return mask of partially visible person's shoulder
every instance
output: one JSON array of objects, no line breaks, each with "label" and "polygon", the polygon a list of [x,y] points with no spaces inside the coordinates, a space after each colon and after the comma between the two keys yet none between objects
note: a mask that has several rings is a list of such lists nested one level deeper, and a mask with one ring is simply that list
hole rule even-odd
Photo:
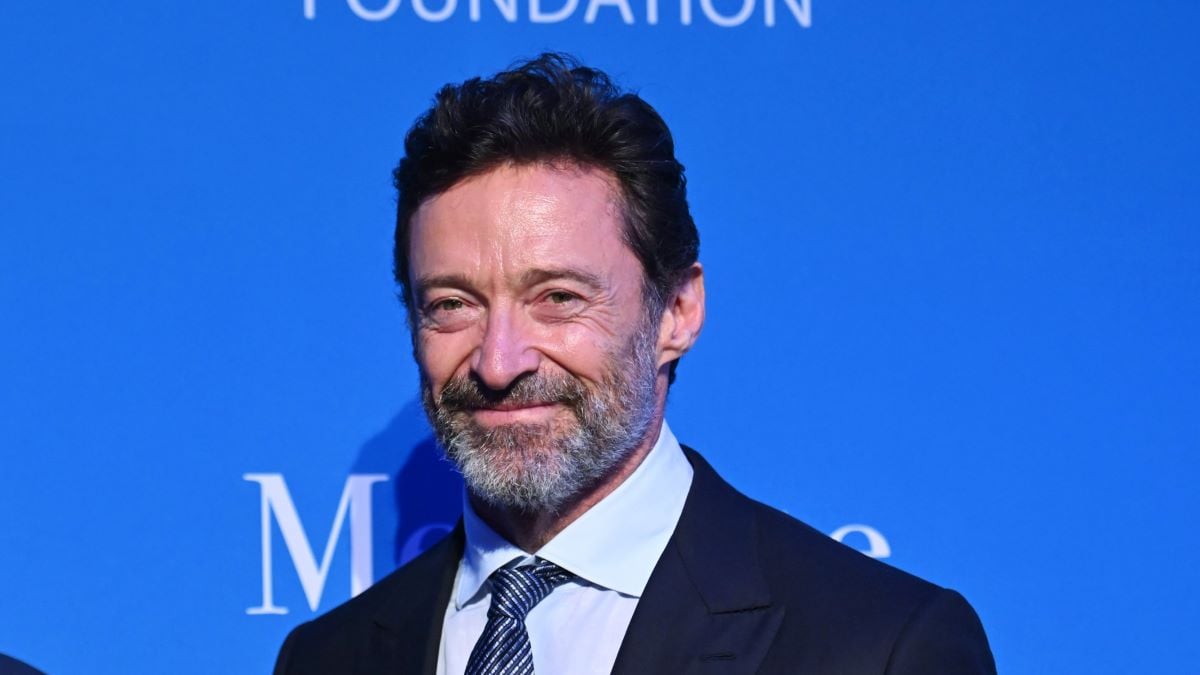
[{"label": "partially visible person's shoulder", "polygon": [[419,556],[380,580],[357,596],[310,621],[295,627],[289,634],[280,650],[275,667],[275,674],[299,675],[313,673],[347,672],[366,655],[378,650],[372,642],[380,639],[381,630],[393,630],[404,621],[408,612],[434,621],[437,601],[443,593],[440,587],[453,575],[453,564],[462,554],[461,532],[455,531]]}]

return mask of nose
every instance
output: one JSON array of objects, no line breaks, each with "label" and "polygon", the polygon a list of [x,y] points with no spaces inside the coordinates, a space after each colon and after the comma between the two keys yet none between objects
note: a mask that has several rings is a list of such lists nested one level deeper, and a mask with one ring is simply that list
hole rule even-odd
[{"label": "nose", "polygon": [[533,348],[531,339],[516,313],[495,307],[489,313],[482,341],[473,354],[471,365],[473,372],[489,388],[498,391],[506,390],[513,382],[526,373],[537,371],[540,365],[540,353]]}]

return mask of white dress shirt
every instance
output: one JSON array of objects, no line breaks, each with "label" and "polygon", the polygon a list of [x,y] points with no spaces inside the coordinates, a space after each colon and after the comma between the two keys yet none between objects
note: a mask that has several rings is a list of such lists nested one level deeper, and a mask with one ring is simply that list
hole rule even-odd
[{"label": "white dress shirt", "polygon": [[[664,420],[656,443],[638,468],[625,481],[536,552],[536,557],[553,562],[576,575],[575,579],[555,588],[526,617],[535,671],[539,675],[597,675],[610,673],[632,616],[652,572],[679,520],[692,481],[692,468]],[[504,539],[479,518],[464,495],[464,523],[466,544],[444,619],[437,673],[441,675],[463,675],[473,647],[485,628],[491,598],[489,576],[502,566],[527,564],[535,558]]]}]

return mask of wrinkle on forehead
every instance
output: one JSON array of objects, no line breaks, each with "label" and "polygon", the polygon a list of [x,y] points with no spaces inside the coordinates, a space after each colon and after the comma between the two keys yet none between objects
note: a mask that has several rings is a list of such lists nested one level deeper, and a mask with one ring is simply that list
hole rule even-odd
[{"label": "wrinkle on forehead", "polygon": [[[419,237],[437,236],[432,230],[447,228],[454,238],[454,251],[441,250],[426,262],[438,267],[443,254],[449,254],[461,271],[472,273],[488,267],[504,276],[519,273],[531,264],[552,261],[570,265],[580,253],[592,263],[610,263],[617,249],[626,248],[622,202],[615,177],[603,169],[569,163],[541,163],[525,165],[503,165],[486,173],[464,179],[445,192],[425,200],[415,216],[412,246]],[[569,240],[583,242],[583,246],[571,246]],[[619,246],[611,246],[613,234]],[[413,246],[414,251],[425,247]]]}]

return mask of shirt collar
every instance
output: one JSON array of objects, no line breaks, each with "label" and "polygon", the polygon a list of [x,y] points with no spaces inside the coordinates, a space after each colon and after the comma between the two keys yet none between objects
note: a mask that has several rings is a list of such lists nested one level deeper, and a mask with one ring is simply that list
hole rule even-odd
[{"label": "shirt collar", "polygon": [[[536,553],[536,557],[553,562],[591,584],[639,598],[678,521],[691,484],[692,469],[665,420],[655,445],[634,472],[612,492],[569,525]],[[484,583],[493,572],[513,561],[532,557],[496,533],[475,513],[464,493],[463,514],[466,544],[455,592],[455,608],[459,609],[479,596]]]}]

